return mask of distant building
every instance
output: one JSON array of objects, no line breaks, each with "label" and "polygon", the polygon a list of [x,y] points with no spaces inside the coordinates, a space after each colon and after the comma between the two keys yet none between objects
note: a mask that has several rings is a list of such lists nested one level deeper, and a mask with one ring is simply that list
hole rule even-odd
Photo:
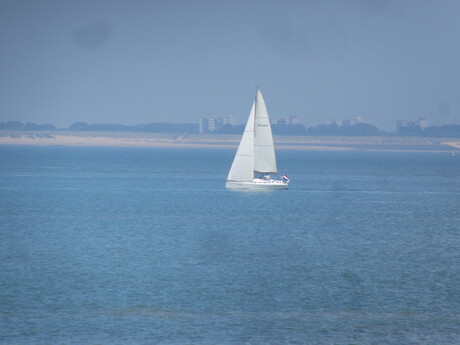
[{"label": "distant building", "polygon": [[419,127],[417,121],[413,120],[397,120],[396,123],[396,132],[402,131],[400,130],[407,127]]},{"label": "distant building", "polygon": [[271,119],[270,120],[270,124],[273,125],[284,126],[288,124],[288,120],[286,119],[280,118],[282,119],[273,118]]},{"label": "distant building", "polygon": [[231,115],[231,114],[226,117],[202,117],[200,118],[199,127],[199,133],[212,133],[223,128],[223,126],[228,125],[226,124],[233,125],[233,115]]},{"label": "distant building", "polygon": [[352,126],[362,122],[362,118],[361,116],[357,116],[353,119],[344,119],[328,120],[327,124],[330,125],[334,125],[338,127],[343,127]]},{"label": "distant building", "polygon": [[428,127],[428,122],[426,118],[424,117],[420,117],[419,120],[419,125],[422,129],[426,129],[424,128]]},{"label": "distant building", "polygon": [[428,122],[425,117],[421,117],[417,120],[397,120],[396,123],[396,132],[400,132],[402,128],[419,128],[423,129],[427,127],[428,126]]},{"label": "distant building", "polygon": [[288,119],[284,118],[270,118],[270,124],[273,125],[283,126],[297,124],[299,123],[297,116],[290,116]]},{"label": "distant building", "polygon": [[291,125],[295,124],[299,124],[299,121],[297,116],[290,116],[289,119],[289,124]]}]

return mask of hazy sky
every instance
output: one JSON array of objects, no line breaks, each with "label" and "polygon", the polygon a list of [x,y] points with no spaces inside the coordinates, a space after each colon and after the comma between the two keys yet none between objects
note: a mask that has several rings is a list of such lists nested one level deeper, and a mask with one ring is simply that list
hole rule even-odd
[{"label": "hazy sky", "polygon": [[298,116],[301,123],[311,127],[332,118],[351,118],[359,115],[366,122],[387,130],[393,129],[394,120],[426,117],[430,125],[460,121],[460,0],[430,0],[242,1],[167,1],[0,0],[0,121],[17,120],[24,122],[49,123],[66,127],[74,122],[135,124],[153,122],[198,122],[200,116],[222,116],[233,114],[239,123],[245,122],[255,95],[255,84],[260,85],[271,117]]}]

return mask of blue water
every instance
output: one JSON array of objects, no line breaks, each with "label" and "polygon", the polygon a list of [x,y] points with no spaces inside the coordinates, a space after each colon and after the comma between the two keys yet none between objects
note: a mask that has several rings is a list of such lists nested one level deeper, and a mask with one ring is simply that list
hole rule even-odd
[{"label": "blue water", "polygon": [[0,344],[460,344],[460,158],[446,153],[405,153],[278,151],[280,170],[292,179],[289,191],[251,192],[226,191],[223,184],[235,150],[215,149],[82,148],[76,147],[4,147],[0,148]]}]

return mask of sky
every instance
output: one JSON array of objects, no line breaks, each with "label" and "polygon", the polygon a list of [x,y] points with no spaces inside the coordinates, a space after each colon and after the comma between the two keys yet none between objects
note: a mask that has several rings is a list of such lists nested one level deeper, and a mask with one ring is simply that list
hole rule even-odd
[{"label": "sky", "polygon": [[233,115],[238,124],[246,121],[258,84],[264,96],[271,118],[295,116],[308,127],[325,123],[330,119],[350,119],[360,115],[363,121],[385,130],[392,130],[396,120],[415,120],[425,116],[429,125],[451,124],[460,119],[460,0],[350,0],[298,1],[244,0],[221,1],[131,0],[0,0],[0,122],[13,120],[66,127],[77,121],[92,123],[116,123],[130,125],[154,122],[197,123],[202,116],[215,117]]}]

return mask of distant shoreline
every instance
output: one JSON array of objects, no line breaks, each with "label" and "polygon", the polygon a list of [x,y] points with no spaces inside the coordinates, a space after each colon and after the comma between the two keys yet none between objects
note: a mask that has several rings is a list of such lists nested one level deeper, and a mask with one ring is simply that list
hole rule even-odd
[{"label": "distant shoreline", "polygon": [[[0,145],[24,145],[63,146],[152,147],[203,148],[234,148],[238,146],[241,135],[192,134],[164,133],[114,132],[86,132],[64,131],[0,131]],[[395,137],[334,137],[312,136],[274,136],[276,149],[318,150],[339,151],[361,150],[370,151],[395,151],[418,152],[451,152],[460,150],[460,139],[456,138]]]}]

